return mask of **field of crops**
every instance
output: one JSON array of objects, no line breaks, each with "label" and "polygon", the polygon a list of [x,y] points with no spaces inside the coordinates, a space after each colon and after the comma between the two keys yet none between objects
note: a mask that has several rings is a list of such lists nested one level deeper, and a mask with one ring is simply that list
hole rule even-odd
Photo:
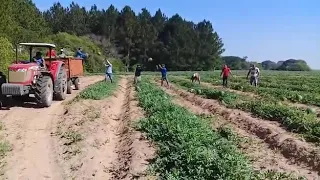
[{"label": "field of crops", "polygon": [[[170,72],[169,80],[172,86],[168,89],[164,88],[159,92],[159,78],[151,72],[147,84],[141,85],[144,98],[149,92],[148,102],[141,102],[143,107],[149,104],[145,108],[151,115],[152,119],[143,122],[146,127],[142,128],[150,134],[151,139],[159,141],[165,152],[170,154],[161,165],[167,167],[176,164],[172,169],[161,169],[169,177],[179,178],[196,177],[204,177],[203,179],[217,178],[228,179],[238,179],[255,178],[255,174],[263,172],[256,167],[255,162],[251,161],[254,171],[246,170],[228,165],[223,165],[226,158],[222,158],[221,167],[235,168],[241,175],[220,173],[214,162],[219,162],[219,156],[210,157],[201,157],[213,161],[202,160],[198,163],[193,162],[193,158],[185,162],[186,157],[198,157],[199,150],[193,150],[198,148],[211,155],[217,155],[221,149],[233,163],[232,156],[238,160],[240,167],[251,167],[240,163],[247,163],[246,158],[241,159],[238,151],[226,151],[225,149],[232,150],[232,140],[230,145],[219,145],[220,141],[225,139],[225,131],[221,132],[221,125],[208,135],[205,127],[198,128],[194,123],[198,122],[207,123],[203,118],[197,118],[192,115],[192,106],[196,106],[218,117],[215,121],[224,121],[222,128],[227,128],[229,134],[243,136],[243,131],[252,139],[258,138],[262,143],[266,144],[270,150],[278,153],[288,161],[294,160],[299,167],[303,164],[304,168],[313,169],[318,175],[319,169],[319,151],[318,146],[320,139],[319,103],[320,95],[316,89],[320,87],[319,72],[299,72],[276,72],[268,71],[264,73],[260,79],[259,87],[255,88],[249,84],[244,71],[235,71],[230,79],[228,88],[223,88],[219,72],[201,72],[201,85],[192,83],[190,79],[192,72]],[[286,179],[289,171],[281,171],[276,167],[278,163],[271,163],[266,175],[271,179],[280,177]],[[167,92],[175,98],[180,97],[179,104],[190,110],[183,114],[181,111],[163,103],[162,101],[169,102],[171,97],[163,93]],[[163,111],[153,118],[152,112]],[[190,169],[200,168],[189,175]],[[298,170],[296,174],[303,176],[302,170]],[[214,129],[213,124],[205,126]],[[243,152],[246,157],[246,151],[238,147]],[[209,153],[206,148],[210,149],[213,153]],[[185,136],[189,140],[182,140]],[[189,162],[192,168],[187,167]],[[184,142],[190,147],[185,147]],[[188,152],[188,148],[194,149]],[[284,172],[280,176],[278,172]],[[190,152],[195,153],[188,156]],[[229,117],[233,115],[238,117]],[[205,171],[210,169],[214,171]],[[306,177],[310,179],[315,177]],[[188,106],[188,102],[192,104]],[[207,162],[209,164],[201,164]]]},{"label": "field of crops", "polygon": [[[273,179],[319,179],[320,169],[320,109],[318,101],[320,97],[317,91],[320,87],[319,72],[282,72],[262,71],[259,87],[250,87],[244,71],[235,71],[230,79],[228,88],[223,88],[219,72],[201,72],[201,84],[190,82],[191,72],[168,72],[170,87],[160,86],[160,74],[156,72],[143,72],[141,82],[133,85],[133,74],[115,74],[114,83],[105,82],[101,76],[86,77],[95,82],[80,92],[66,103],[44,110],[37,110],[33,113],[46,113],[45,118],[51,123],[45,127],[50,129],[50,137],[41,131],[34,130],[25,132],[25,129],[34,127],[40,130],[39,124],[47,123],[38,117],[36,124],[26,123],[16,125],[11,123],[17,113],[0,112],[3,122],[1,135],[10,134],[4,139],[11,146],[0,147],[2,162],[8,163],[2,167],[12,167],[5,170],[4,176],[9,179],[17,179],[17,171],[20,177],[31,177],[35,179],[42,179],[40,175],[27,166],[28,171],[21,171],[15,168],[17,162],[14,154],[24,154],[25,162],[21,166],[27,165],[30,160],[38,170],[56,179],[155,179],[226,179],[234,180],[243,179]],[[30,151],[19,148],[20,139],[29,144],[36,153],[30,155]],[[17,108],[12,111],[25,113],[30,120],[33,111]],[[16,138],[13,134],[27,134]],[[40,138],[37,133],[41,133],[46,138]],[[44,149],[39,141],[49,148]],[[63,113],[58,109],[63,106]],[[38,144],[33,143],[36,137]],[[60,167],[52,169],[53,165]],[[19,131],[19,127],[24,127]]]}]

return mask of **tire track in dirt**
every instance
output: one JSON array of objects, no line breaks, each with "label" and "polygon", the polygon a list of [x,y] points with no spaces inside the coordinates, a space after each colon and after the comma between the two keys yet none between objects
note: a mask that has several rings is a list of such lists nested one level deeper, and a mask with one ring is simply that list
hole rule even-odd
[{"label": "tire track in dirt", "polygon": [[319,174],[320,170],[320,151],[317,147],[302,140],[298,138],[293,134],[288,132],[282,128],[279,123],[273,122],[266,120],[252,117],[250,113],[248,113],[235,109],[229,109],[220,104],[217,100],[205,99],[193,94],[180,89],[174,86],[170,86],[172,88],[165,90],[178,95],[197,106],[214,113],[218,114],[230,123],[249,134],[255,135],[268,144],[269,148],[274,149],[278,149],[283,156],[288,159],[288,163],[295,164],[307,170],[311,169],[315,171]]},{"label": "tire track in dirt", "polygon": [[[3,179],[60,179],[62,177],[59,166],[57,166],[55,154],[52,147],[52,139],[50,135],[53,122],[57,120],[59,114],[64,112],[62,104],[66,101],[70,100],[75,97],[78,92],[75,93],[71,95],[67,95],[67,99],[63,102],[58,101],[53,102],[52,106],[48,108],[38,109],[32,108],[32,106],[28,107],[13,107],[7,111],[0,111],[1,120],[5,128],[1,134],[8,140],[12,147],[12,151],[8,153],[7,157],[5,159],[7,165],[4,170]],[[98,76],[82,77],[81,82],[82,87],[86,86],[103,79],[103,77]]]},{"label": "tire track in dirt", "polygon": [[[119,83],[119,89],[110,97],[103,100],[96,101],[90,100],[82,100],[75,102],[68,108],[67,112],[59,123],[57,128],[56,141],[58,145],[56,146],[59,153],[59,164],[62,166],[65,173],[65,177],[77,179],[132,179],[144,175],[143,171],[147,168],[148,160],[153,157],[153,149],[142,136],[131,128],[131,121],[144,116],[142,112],[134,103],[132,82],[126,78],[122,78]],[[79,137],[77,141],[69,137],[72,133]]]}]

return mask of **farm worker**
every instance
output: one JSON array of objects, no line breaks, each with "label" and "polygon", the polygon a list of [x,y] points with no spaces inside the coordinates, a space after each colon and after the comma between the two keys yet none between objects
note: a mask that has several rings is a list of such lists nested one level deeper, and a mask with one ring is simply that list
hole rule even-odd
[{"label": "farm worker", "polygon": [[135,84],[140,81],[141,81],[141,72],[143,71],[143,67],[142,69],[141,65],[138,64],[135,71],[134,81],[134,85]]},{"label": "farm worker", "polygon": [[65,52],[64,54],[64,50],[63,47],[60,51],[59,57],[61,58],[65,58],[66,56]]},{"label": "farm worker", "polygon": [[42,56],[42,53],[40,52],[36,52],[36,54],[34,58],[34,60],[39,66],[44,67],[44,60]]},{"label": "farm worker", "polygon": [[79,48],[78,49],[76,53],[75,57],[85,59],[87,58],[87,54],[82,52],[82,48],[81,47]]},{"label": "farm worker", "polygon": [[108,59],[106,64],[105,62],[106,70],[105,80],[106,82],[108,77],[109,78],[112,84],[113,80],[112,77],[112,65],[109,61]]},{"label": "farm worker", "polygon": [[260,75],[260,71],[258,67],[257,67],[253,64],[251,64],[251,66],[247,74],[247,80],[250,73],[251,74],[250,77],[250,82],[251,86],[253,83],[255,86],[256,87],[258,83],[258,79]]},{"label": "farm worker", "polygon": [[56,57],[56,51],[53,49],[50,50],[50,48],[46,53],[46,57],[52,57],[50,58]]},{"label": "farm worker", "polygon": [[159,67],[161,72],[162,77],[161,80],[161,86],[163,86],[163,81],[166,81],[168,87],[169,87],[169,83],[167,77],[167,70],[164,64],[160,65],[160,64],[156,67]]},{"label": "farm worker", "polygon": [[221,72],[220,76],[221,76],[223,81],[222,85],[225,87],[227,87],[228,82],[228,78],[231,73],[231,69],[226,65],[224,65]]},{"label": "farm worker", "polygon": [[194,73],[191,78],[192,82],[197,81],[198,81],[200,85],[200,77],[199,73]]}]

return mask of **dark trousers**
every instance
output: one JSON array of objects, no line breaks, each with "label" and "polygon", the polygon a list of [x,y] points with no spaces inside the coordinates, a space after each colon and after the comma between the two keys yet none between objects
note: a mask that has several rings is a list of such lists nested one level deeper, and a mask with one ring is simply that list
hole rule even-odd
[{"label": "dark trousers", "polygon": [[225,87],[227,87],[228,81],[228,76],[224,76],[222,77],[223,83],[222,85]]}]

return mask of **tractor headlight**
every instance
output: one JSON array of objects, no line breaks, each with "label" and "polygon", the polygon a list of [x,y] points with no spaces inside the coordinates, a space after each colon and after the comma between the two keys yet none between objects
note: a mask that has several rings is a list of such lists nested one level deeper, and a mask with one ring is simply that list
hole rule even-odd
[{"label": "tractor headlight", "polygon": [[33,79],[32,83],[33,81],[33,84],[37,84],[36,83],[37,76],[34,76]]}]

